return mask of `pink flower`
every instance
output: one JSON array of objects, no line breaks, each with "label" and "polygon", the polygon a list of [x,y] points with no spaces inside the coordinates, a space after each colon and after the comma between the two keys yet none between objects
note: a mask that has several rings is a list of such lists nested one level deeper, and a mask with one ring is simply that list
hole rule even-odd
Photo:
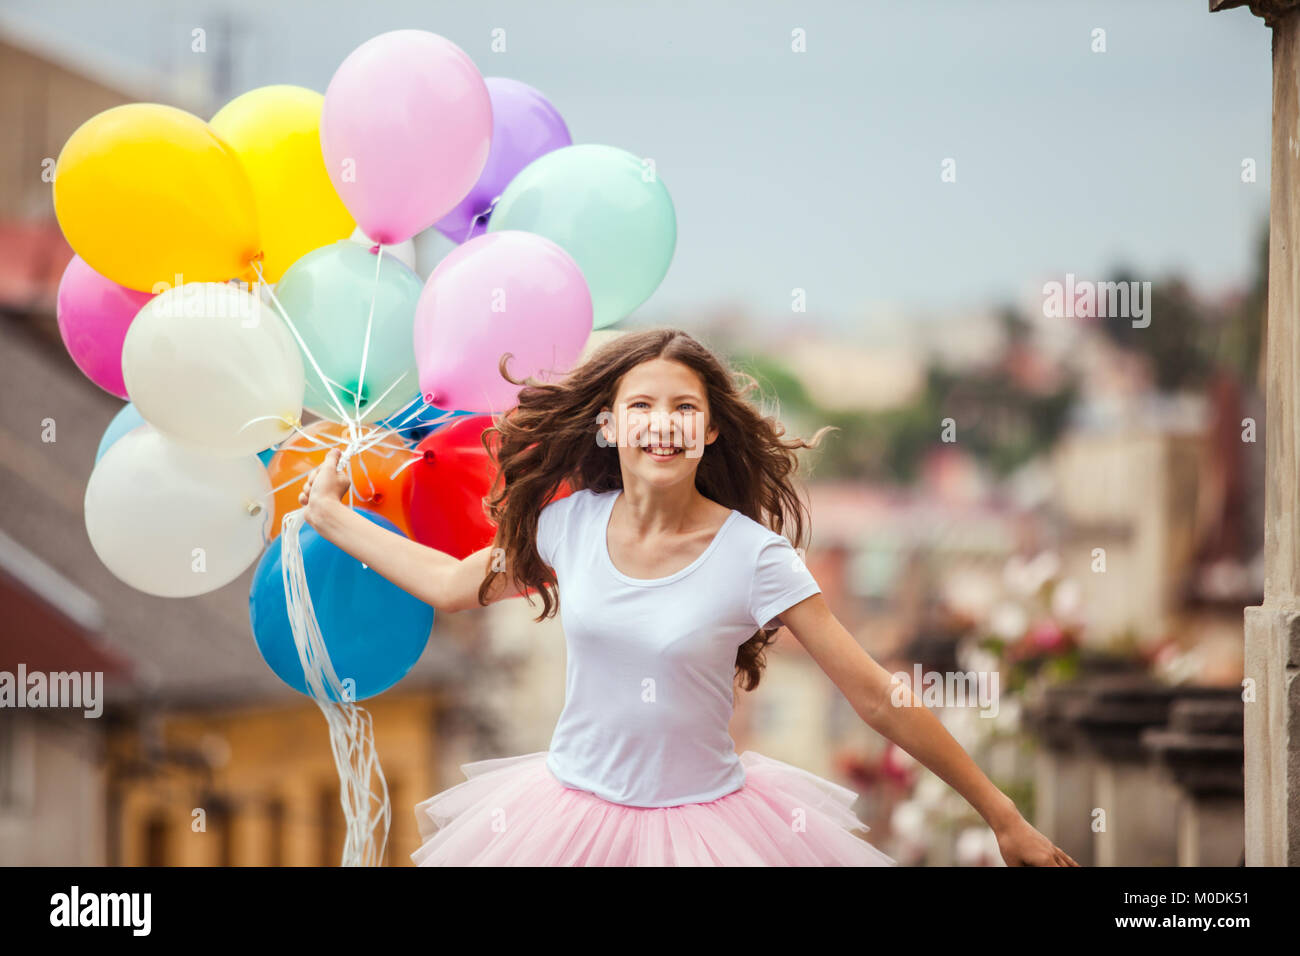
[{"label": "pink flower", "polygon": [[1056,654],[1065,651],[1069,645],[1069,639],[1066,633],[1054,620],[1044,619],[1033,625],[1025,638],[1026,649],[1031,656]]}]

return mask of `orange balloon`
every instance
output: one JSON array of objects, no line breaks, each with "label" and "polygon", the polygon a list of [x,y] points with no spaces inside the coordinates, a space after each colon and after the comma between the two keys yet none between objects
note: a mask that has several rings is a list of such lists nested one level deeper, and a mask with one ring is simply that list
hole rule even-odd
[{"label": "orange balloon", "polygon": [[[409,444],[397,435],[388,435],[377,445],[352,457],[349,463],[353,485],[352,504],[378,513],[393,523],[408,537],[412,537],[407,510],[407,489],[413,469],[406,468],[394,478],[393,474],[412,457]],[[346,443],[348,431],[344,425],[328,421],[318,421],[304,428],[305,435],[300,434],[282,444],[268,464],[274,495],[275,514],[273,520],[272,537],[279,535],[284,515],[300,507],[298,500],[308,473],[323,462],[330,449]],[[315,442],[325,442],[325,448]]]}]

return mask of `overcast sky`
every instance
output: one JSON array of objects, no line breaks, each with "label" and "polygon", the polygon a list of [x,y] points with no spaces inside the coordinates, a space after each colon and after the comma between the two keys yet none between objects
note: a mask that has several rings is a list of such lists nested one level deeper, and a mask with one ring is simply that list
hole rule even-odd
[{"label": "overcast sky", "polygon": [[[78,47],[94,43],[108,56],[160,69],[192,68],[191,29],[209,27],[209,58],[223,10],[243,29],[235,45],[234,90],[285,81],[324,90],[335,67],[359,42],[387,30],[413,26],[441,33],[465,49],[485,75],[509,75],[538,87],[559,107],[578,142],[609,143],[653,159],[676,204],[680,237],[670,275],[641,314],[662,321],[675,312],[738,303],[758,318],[789,322],[791,288],[807,289],[808,320],[845,330],[897,321],[898,316],[1022,300],[1052,277],[1102,278],[1111,265],[1124,261],[1150,280],[1177,269],[1211,294],[1245,281],[1255,234],[1267,213],[1271,78],[1269,30],[1244,9],[1210,15],[1205,0],[985,0],[981,2],[742,2],[620,3],[615,0],[476,2],[316,0],[0,0],[0,9]],[[1257,183],[1241,183],[1241,163],[1249,157],[1258,163]],[[791,30],[806,30],[807,52],[791,52]],[[940,181],[944,159],[955,159],[956,183]],[[506,53],[491,52],[492,31],[505,30]],[[1105,30],[1106,53],[1091,52],[1096,28]]]}]

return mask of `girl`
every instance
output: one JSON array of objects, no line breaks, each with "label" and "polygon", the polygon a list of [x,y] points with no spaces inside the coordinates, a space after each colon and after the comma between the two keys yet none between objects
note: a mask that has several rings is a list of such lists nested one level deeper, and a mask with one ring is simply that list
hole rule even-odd
[{"label": "girl", "polygon": [[608,344],[558,384],[523,383],[516,406],[484,434],[500,470],[487,509],[497,528],[494,544],[461,561],[384,530],[341,503],[349,485],[335,449],[304,487],[305,518],[324,537],[444,614],[479,607],[511,596],[541,594],[543,619],[561,610],[567,649],[566,701],[548,751],[466,764],[467,780],[416,805],[423,845],[411,855],[418,865],[891,865],[896,862],[861,838],[853,791],[751,750],[738,755],[728,731],[737,681],[745,691],[758,685],[765,648],[785,625],[868,723],[960,791],[992,828],[1009,865],[1078,865],[1026,822],[927,709],[868,655],[837,620],[784,532],[790,525],[795,543],[805,541],[805,510],[792,484],[797,449],[815,447],[819,440],[782,439],[785,428],[747,403],[754,379],[740,387],[716,357],[684,331],[651,330],[626,334]]}]

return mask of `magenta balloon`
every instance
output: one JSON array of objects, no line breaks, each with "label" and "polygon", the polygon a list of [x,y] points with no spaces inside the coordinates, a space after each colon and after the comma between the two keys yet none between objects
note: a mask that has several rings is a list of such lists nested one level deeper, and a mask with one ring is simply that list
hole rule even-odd
[{"label": "magenta balloon", "polygon": [[562,377],[577,361],[593,328],[592,299],[578,264],[558,245],[540,235],[504,229],[469,240],[442,260],[429,278],[416,306],[414,342],[420,385],[426,402],[437,407],[494,414],[513,407],[520,387],[501,377],[498,365],[504,352],[513,354],[506,368],[514,378],[536,377],[544,381]]},{"label": "magenta balloon", "polygon": [[343,202],[367,237],[383,245],[402,242],[436,223],[465,197],[481,174],[488,156],[492,131],[492,108],[487,88],[476,66],[460,48],[441,36],[420,30],[399,30],[379,35],[362,44],[340,64],[325,93],[319,136],[328,173]]},{"label": "magenta balloon", "polygon": [[69,262],[60,281],[56,306],[58,327],[67,350],[81,371],[98,386],[120,398],[128,398],[122,371],[122,349],[127,330],[138,311],[154,296],[150,293],[124,288],[95,271],[77,254]]},{"label": "magenta balloon", "polygon": [[489,211],[493,202],[520,171],[535,159],[549,152],[572,144],[572,138],[562,116],[544,95],[529,85],[511,78],[489,77],[485,81],[491,99],[493,120],[491,147],[485,167],[476,184],[454,210],[437,223],[438,230],[454,242],[461,243],[486,232]]}]

